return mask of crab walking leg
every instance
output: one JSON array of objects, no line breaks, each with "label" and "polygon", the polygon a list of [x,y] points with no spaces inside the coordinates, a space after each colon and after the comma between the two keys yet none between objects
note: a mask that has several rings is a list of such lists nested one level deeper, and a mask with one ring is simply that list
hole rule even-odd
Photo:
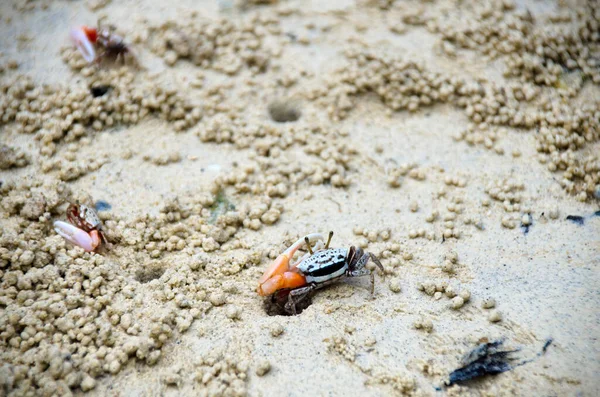
[{"label": "crab walking leg", "polygon": [[384,268],[379,260],[373,253],[367,252],[359,260],[356,265],[357,270],[352,271],[348,274],[352,277],[358,277],[370,275],[370,285],[371,295],[375,294],[374,293],[375,277],[374,273],[364,267],[369,259],[373,260],[377,267],[379,267],[382,272],[384,272]]},{"label": "crab walking leg", "polygon": [[55,231],[67,241],[72,244],[83,248],[85,251],[90,252],[94,251],[100,243],[100,237],[97,231],[93,231],[89,234],[83,230],[76,227],[68,223],[60,221],[57,221],[53,223]]},{"label": "crab walking leg", "polygon": [[369,252],[369,256],[371,259],[382,272],[383,274],[384,277],[385,275],[385,271],[383,266],[380,261],[374,254]]},{"label": "crab walking leg", "polygon": [[374,293],[374,273],[369,270],[365,268],[361,268],[363,269],[356,270],[349,272],[349,276],[352,277],[357,277],[370,276],[370,291],[372,296]]},{"label": "crab walking leg", "polygon": [[317,288],[312,284],[308,286],[303,288],[298,288],[291,291],[288,296],[288,301],[285,305],[286,312],[296,315],[297,313],[296,309],[296,305],[307,297],[312,290]]}]

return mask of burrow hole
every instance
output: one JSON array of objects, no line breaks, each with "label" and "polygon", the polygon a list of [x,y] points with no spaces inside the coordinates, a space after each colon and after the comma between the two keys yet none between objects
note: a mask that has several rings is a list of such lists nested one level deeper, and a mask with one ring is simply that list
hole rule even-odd
[{"label": "burrow hole", "polygon": [[300,118],[302,113],[298,101],[279,99],[272,102],[268,107],[268,111],[270,116],[273,121],[280,123],[291,122],[295,122]]},{"label": "burrow hole", "polygon": [[135,275],[135,279],[141,283],[147,283],[153,280],[160,278],[164,273],[166,269],[161,264],[155,263],[157,264],[152,264],[146,265],[136,270]]},{"label": "burrow hole", "polygon": [[[264,303],[264,309],[268,316],[291,316],[294,314],[288,313],[285,309],[285,304],[287,303],[288,299],[289,290],[281,290],[271,296],[265,298]],[[308,307],[312,304],[312,296],[308,296],[296,305],[296,316],[303,312],[302,311]]]}]

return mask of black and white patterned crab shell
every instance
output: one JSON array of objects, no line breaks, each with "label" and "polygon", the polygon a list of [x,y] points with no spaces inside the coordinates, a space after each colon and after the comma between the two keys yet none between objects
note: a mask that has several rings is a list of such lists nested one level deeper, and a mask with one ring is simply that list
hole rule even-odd
[{"label": "black and white patterned crab shell", "polygon": [[85,220],[86,223],[90,226],[95,229],[101,226],[101,221],[99,217],[95,211],[89,207],[88,207],[84,205],[80,205],[79,208],[80,217]]},{"label": "black and white patterned crab shell", "polygon": [[337,248],[333,249],[321,250],[316,252],[308,258],[301,262],[297,267],[300,272],[305,276],[307,283],[321,283],[329,281],[344,275],[348,268],[347,258],[348,254],[348,248]]},{"label": "black and white patterned crab shell", "polygon": [[85,205],[81,204],[71,204],[67,211],[67,216],[70,222],[82,229],[88,232],[95,230],[101,230],[102,228],[100,219],[95,211],[91,208]]}]

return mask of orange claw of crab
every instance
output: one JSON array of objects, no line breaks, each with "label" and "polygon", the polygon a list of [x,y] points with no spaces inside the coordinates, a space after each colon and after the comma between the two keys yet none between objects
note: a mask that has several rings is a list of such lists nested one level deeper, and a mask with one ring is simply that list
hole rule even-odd
[{"label": "orange claw of crab", "polygon": [[296,272],[291,272],[290,271],[275,275],[259,285],[258,290],[258,294],[261,296],[267,296],[272,294],[279,290],[284,289],[292,289],[300,287],[306,285],[306,281],[305,277],[301,274]]},{"label": "orange claw of crab", "polygon": [[[290,260],[298,249],[306,242],[302,237],[280,255],[276,259],[265,272],[259,280],[259,285],[257,289],[258,294],[262,296],[267,296],[272,294],[281,289],[291,289],[300,287],[306,284],[305,276],[297,272],[295,267],[290,266]],[[323,240],[323,235],[315,233],[307,236],[310,240]]]},{"label": "orange claw of crab", "polygon": [[84,32],[87,37],[92,43],[96,43],[98,35],[98,32],[96,28],[92,28],[87,26],[81,26],[81,30]]}]

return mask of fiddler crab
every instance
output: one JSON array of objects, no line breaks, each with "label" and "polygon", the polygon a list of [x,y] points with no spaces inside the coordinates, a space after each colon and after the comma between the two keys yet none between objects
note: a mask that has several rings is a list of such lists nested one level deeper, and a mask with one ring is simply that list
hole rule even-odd
[{"label": "fiddler crab", "polygon": [[[287,293],[287,301],[283,309],[289,314],[297,315],[296,305],[306,298],[313,291],[325,287],[342,279],[350,277],[371,276],[371,294],[374,294],[374,273],[365,267],[370,258],[384,272],[382,264],[374,254],[365,251],[359,247],[341,248],[328,248],[334,233],[330,231],[326,244],[323,245],[324,238],[322,234],[314,233],[301,238],[289,247],[280,255],[275,260],[259,280],[259,285],[257,291],[260,296],[270,296],[277,297]],[[296,262],[290,265],[290,261],[296,252],[304,243],[309,251]],[[311,242],[315,242],[315,246],[311,248]]]},{"label": "fiddler crab", "polygon": [[[125,63],[125,56],[132,53],[131,48],[127,45],[122,37],[114,33],[115,28],[113,26],[103,27],[98,23],[98,28],[94,28],[86,26],[82,26],[74,28],[70,31],[70,36],[76,46],[86,61],[90,63],[99,61],[104,58],[116,61],[120,59]],[[96,50],[103,51],[98,55],[96,55]]]},{"label": "fiddler crab", "polygon": [[67,241],[72,244],[82,248],[87,252],[93,252],[100,246],[101,242],[108,243],[102,229],[102,224],[96,212],[91,208],[82,204],[73,204],[71,203],[67,210],[67,217],[70,223],[59,221],[55,221],[53,225],[56,232]]}]

